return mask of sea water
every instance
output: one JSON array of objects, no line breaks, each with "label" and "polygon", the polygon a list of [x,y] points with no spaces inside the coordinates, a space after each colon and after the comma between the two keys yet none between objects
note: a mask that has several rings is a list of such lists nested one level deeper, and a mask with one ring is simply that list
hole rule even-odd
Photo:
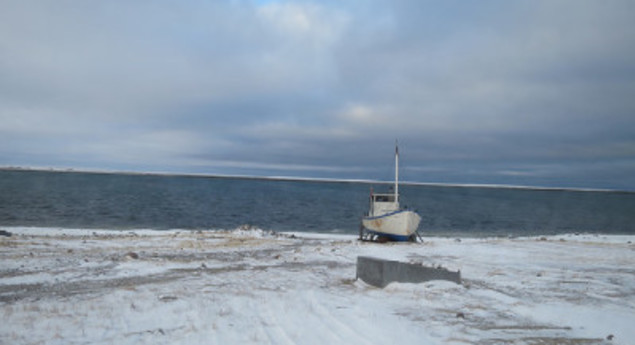
[{"label": "sea water", "polygon": [[[213,177],[11,170],[1,170],[0,175],[0,226],[22,226],[111,229],[232,229],[246,224],[268,230],[340,233],[357,234],[362,215],[367,211],[370,188],[386,192],[391,185],[381,183],[302,181]],[[520,236],[566,233],[635,234],[635,192],[589,191],[421,185],[400,184],[401,204],[419,212],[423,219],[418,230],[424,235],[443,236]]]}]

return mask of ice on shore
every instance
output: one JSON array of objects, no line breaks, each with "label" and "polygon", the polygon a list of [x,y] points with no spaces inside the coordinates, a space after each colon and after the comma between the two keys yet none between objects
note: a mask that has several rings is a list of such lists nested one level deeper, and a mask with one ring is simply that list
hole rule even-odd
[{"label": "ice on shore", "polygon": [[[424,244],[378,244],[357,242],[354,236],[297,233],[277,234],[261,230],[243,229],[232,231],[106,231],[30,228],[3,228],[13,236],[0,236],[0,344],[245,344],[632,344],[635,332],[635,236],[566,235],[537,238],[499,239],[466,239],[426,238]],[[355,262],[359,254],[461,270],[463,285],[440,280],[414,284],[392,283],[382,290],[355,280]]]}]

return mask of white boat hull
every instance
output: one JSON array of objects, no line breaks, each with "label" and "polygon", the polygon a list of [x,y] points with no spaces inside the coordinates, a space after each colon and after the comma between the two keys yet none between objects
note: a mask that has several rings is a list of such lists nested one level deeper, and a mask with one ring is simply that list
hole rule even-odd
[{"label": "white boat hull", "polygon": [[368,217],[364,217],[362,220],[363,227],[381,236],[385,236],[395,240],[408,240],[416,231],[422,218],[417,213],[407,210],[401,210],[394,212],[385,214],[380,216]]}]

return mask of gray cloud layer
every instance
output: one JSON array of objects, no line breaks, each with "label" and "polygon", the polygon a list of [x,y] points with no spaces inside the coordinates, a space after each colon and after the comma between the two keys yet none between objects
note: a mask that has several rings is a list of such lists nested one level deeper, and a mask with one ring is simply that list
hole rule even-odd
[{"label": "gray cloud layer", "polygon": [[635,5],[630,1],[364,1],[332,2],[241,1],[213,2],[197,0],[184,2],[160,1],[34,1],[5,1],[0,4],[0,165],[14,165],[241,174],[390,179],[392,143],[398,137],[403,147],[404,178],[419,181],[469,183],[495,183],[635,189],[635,23]]}]

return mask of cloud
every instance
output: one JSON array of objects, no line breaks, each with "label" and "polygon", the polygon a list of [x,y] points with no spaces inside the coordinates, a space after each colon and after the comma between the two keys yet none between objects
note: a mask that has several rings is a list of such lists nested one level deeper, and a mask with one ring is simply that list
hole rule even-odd
[{"label": "cloud", "polygon": [[[115,1],[93,4],[71,0],[54,2],[3,2],[0,18],[0,165],[22,164],[142,170],[160,169],[198,172],[375,178],[390,159],[395,138],[404,146],[405,177],[415,180],[470,182],[568,183],[566,171],[584,184],[584,175],[593,170],[590,184],[612,185],[616,166],[623,176],[634,175],[635,82],[634,7],[629,1],[434,2],[426,1],[369,2],[365,1],[334,2],[238,1],[221,2]],[[635,188],[634,177],[619,184],[626,188]]]}]

